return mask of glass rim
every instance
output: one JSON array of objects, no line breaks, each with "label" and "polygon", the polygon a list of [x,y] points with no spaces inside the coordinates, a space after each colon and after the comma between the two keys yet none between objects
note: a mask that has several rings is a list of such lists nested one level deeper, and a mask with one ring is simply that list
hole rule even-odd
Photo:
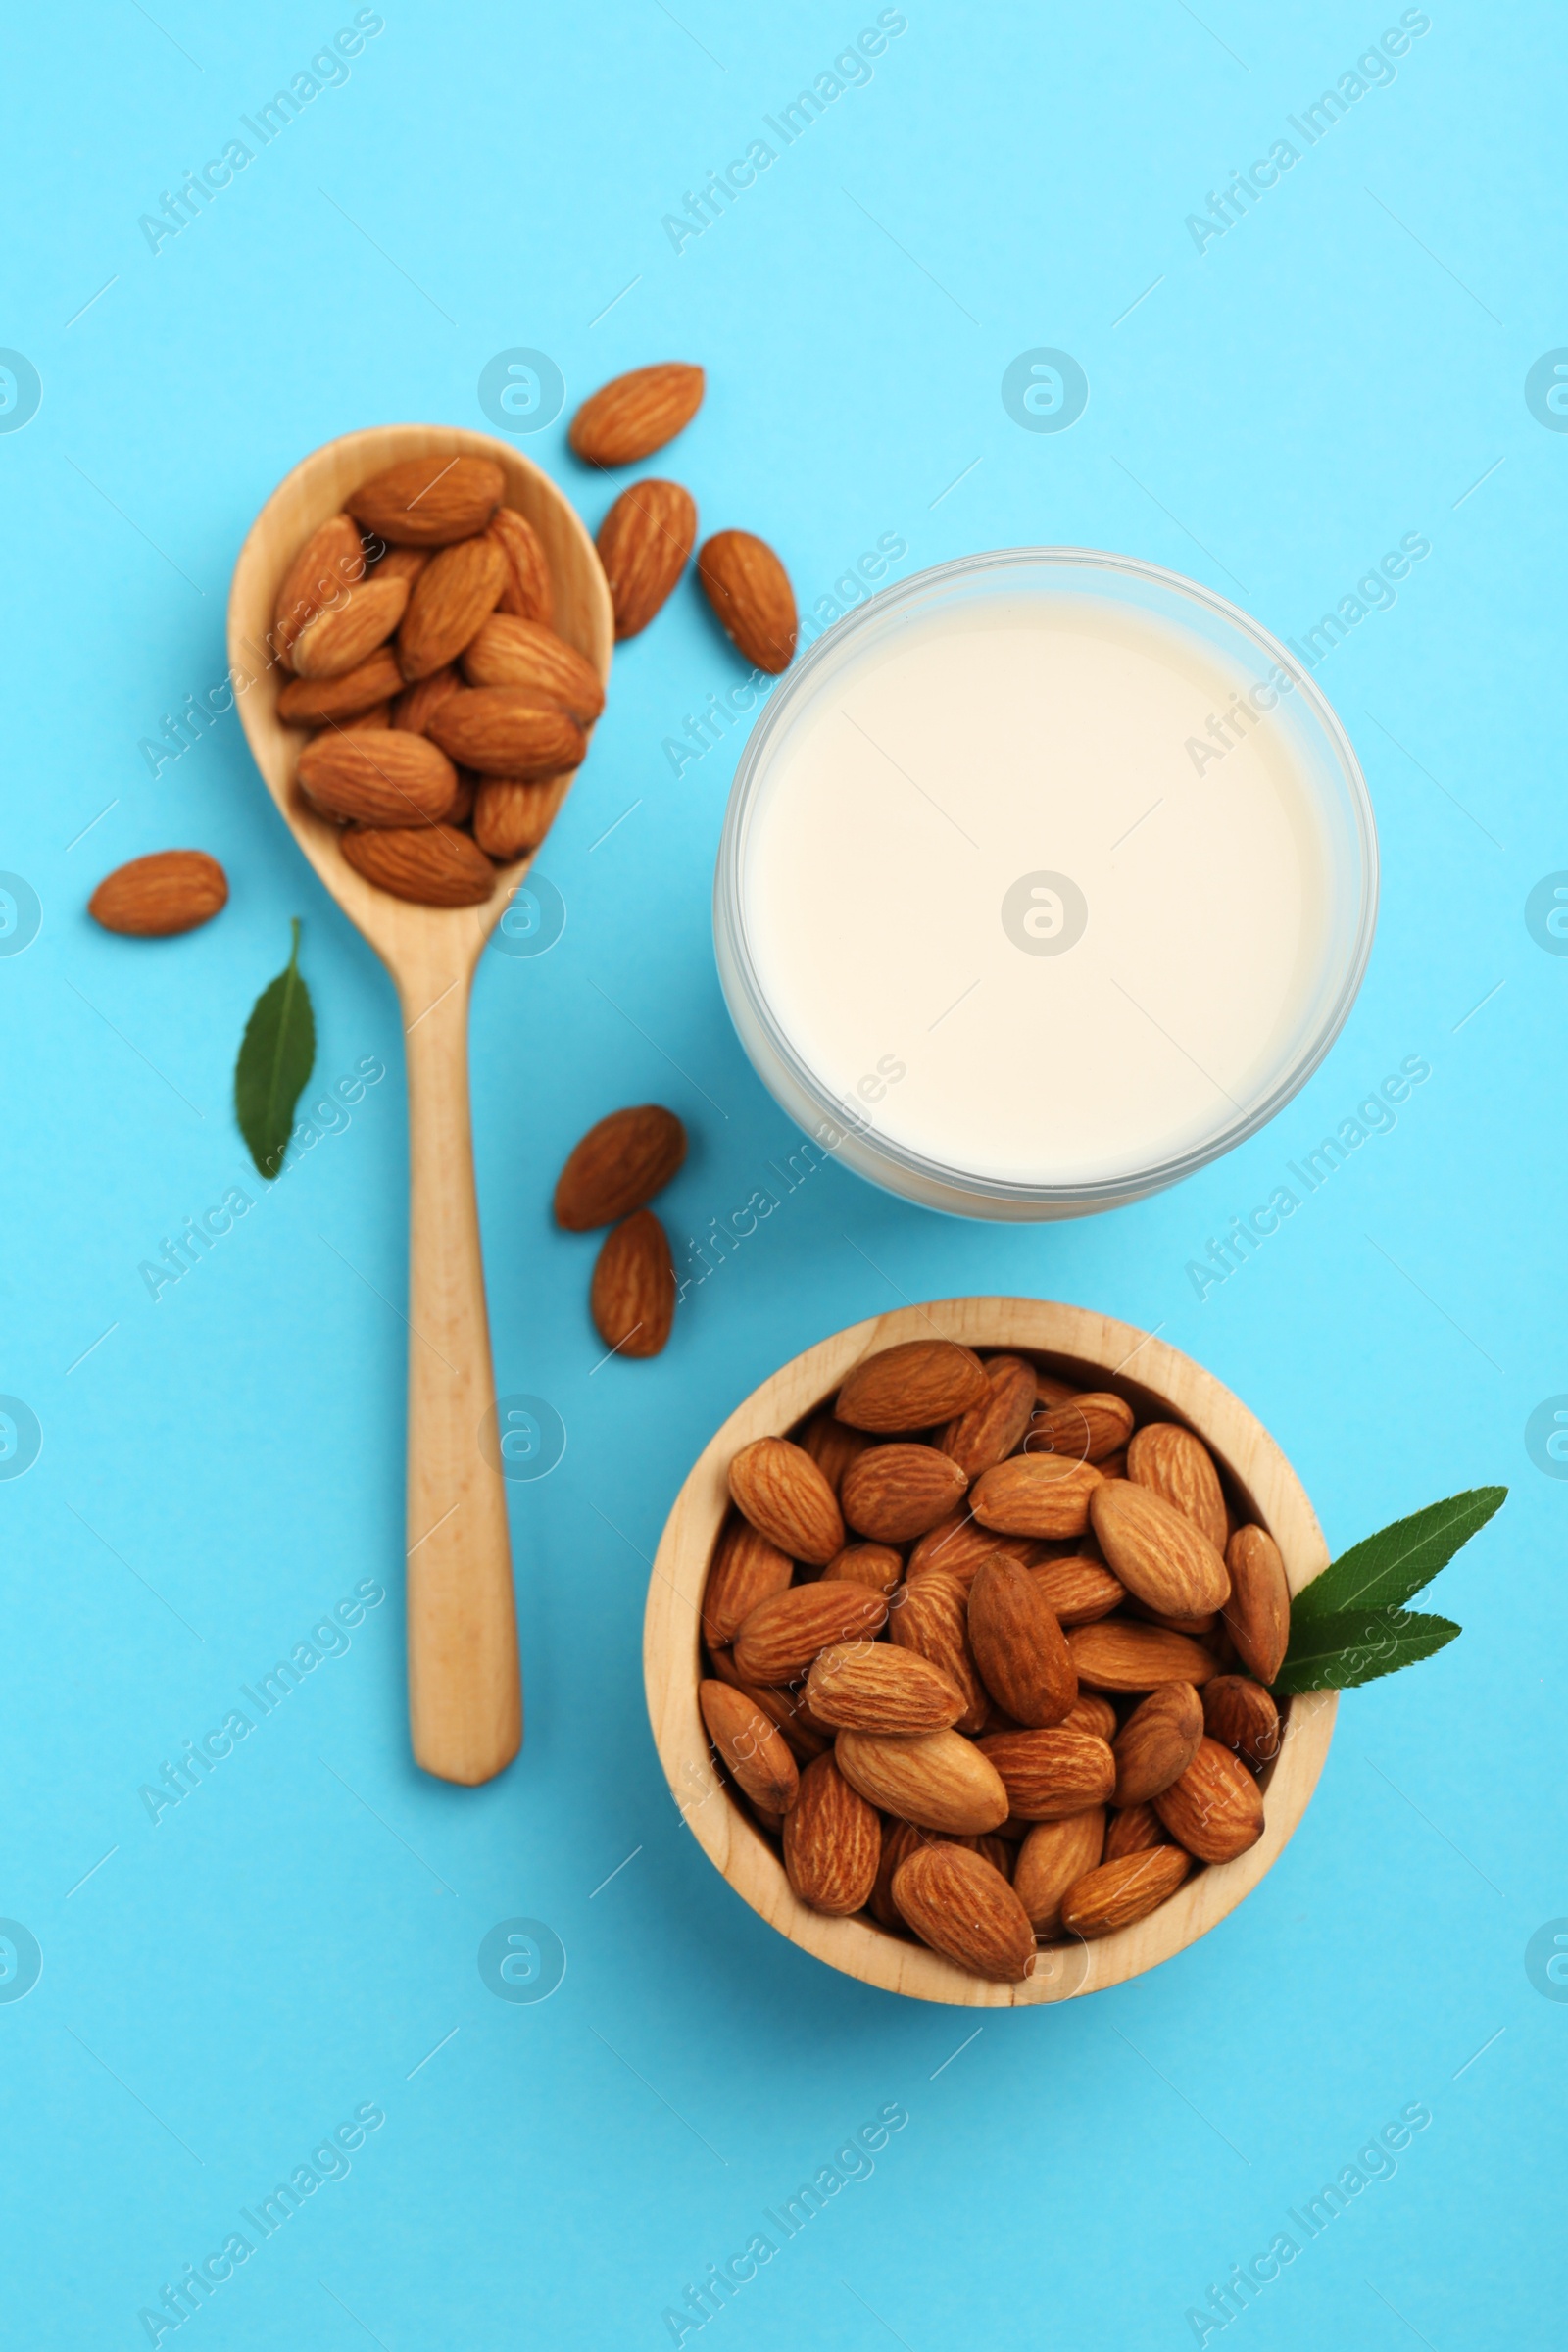
[{"label": "glass rim", "polygon": [[[798,1089],[834,1130],[855,1134],[862,1149],[922,1186],[1023,1208],[1107,1207],[1166,1188],[1237,1148],[1276,1117],[1321,1065],[1344,1027],[1363,981],[1375,934],[1379,901],[1379,852],[1373,808],[1358,758],[1336,712],[1304,667],[1270,631],[1227,598],[1185,575],[1138,558],[1094,549],[1045,546],[993,550],[948,560],[877,592],[868,602],[831,624],[787,674],[744,745],[731,785],[715,865],[713,919],[750,1012]],[[1184,1152],[1115,1176],[1058,1184],[1033,1184],[951,1166],[899,1143],[878,1129],[862,1108],[833,1097],[779,1024],[759,980],[750,946],[741,879],[744,845],[769,751],[820,671],[861,633],[954,580],[1046,564],[1104,570],[1161,588],[1216,616],[1288,673],[1332,751],[1347,792],[1360,862],[1361,900],[1351,951],[1327,1012],[1308,1043],[1284,1065],[1274,1083],[1252,1107]],[[729,985],[722,954],[719,978],[728,1003]]]}]

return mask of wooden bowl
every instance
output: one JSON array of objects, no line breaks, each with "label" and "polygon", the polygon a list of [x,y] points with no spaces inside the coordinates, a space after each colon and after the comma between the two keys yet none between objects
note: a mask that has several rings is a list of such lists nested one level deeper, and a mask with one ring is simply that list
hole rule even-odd
[{"label": "wooden bowl", "polygon": [[1202,1869],[1149,1918],[1102,1939],[1041,1948],[1033,1975],[1021,1984],[993,1984],[968,1974],[930,1949],[888,1933],[865,1917],[838,1918],[812,1911],[793,1894],[778,1854],[716,1770],[698,1705],[701,1597],[714,1546],[728,1510],[727,1468],[740,1447],[764,1435],[784,1435],[833,1396],[856,1362],[898,1342],[940,1335],[980,1349],[1020,1351],[1084,1389],[1116,1390],[1145,1418],[1180,1420],[1204,1440],[1249,1518],[1267,1528],[1281,1547],[1293,1595],[1328,1566],[1328,1551],[1307,1496],[1284,1454],[1253,1415],[1228,1390],[1188,1356],[1133,1327],[1069,1305],[1017,1298],[969,1298],[906,1308],[852,1326],[796,1357],[754,1392],[725,1422],[697,1460],[671,1510],[654,1565],[645,1619],[645,1683],[654,1738],[671,1788],[692,1832],[731,1886],[772,1926],[823,1961],[868,1984],[912,1997],[962,2006],[1021,2006],[1064,1999],[1123,1983],[1180,1952],[1224,1918],[1262,1879],[1295,1830],[1315,1788],[1332,1736],[1338,1693],[1329,1691],[1293,1698],[1280,1753],[1261,1775],[1267,1824],[1261,1840],[1235,1861]]}]

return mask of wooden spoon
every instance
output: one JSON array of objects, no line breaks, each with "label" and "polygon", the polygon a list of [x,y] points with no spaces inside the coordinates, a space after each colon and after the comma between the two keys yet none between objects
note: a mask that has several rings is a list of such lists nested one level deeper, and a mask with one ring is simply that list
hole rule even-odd
[{"label": "wooden spoon", "polygon": [[359,484],[399,461],[431,453],[489,456],[505,470],[505,503],[521,513],[541,537],[554,578],[557,631],[608,678],[613,638],[612,604],[592,540],[566,498],[539,468],[503,441],[462,428],[407,425],[369,428],[323,445],[289,473],[257,516],[238,559],[229,599],[228,653],[243,724],[256,761],[291,831],[326,888],[379,955],[398,990],[405,1034],[411,1155],[410,1360],[408,1424],[407,1619],[412,1747],[429,1773],[471,1786],[495,1776],[521,1745],[521,1689],[504,1485],[481,1447],[481,1429],[495,1402],[471,1152],[466,1051],[469,992],[476,958],[531,859],[498,868],[496,893],[480,907],[426,907],[388,895],[359,875],[342,857],[337,829],[310,808],[294,779],[303,734],[278,722],[275,700],[284,676],[266,647],[281,577],[300,547]]}]

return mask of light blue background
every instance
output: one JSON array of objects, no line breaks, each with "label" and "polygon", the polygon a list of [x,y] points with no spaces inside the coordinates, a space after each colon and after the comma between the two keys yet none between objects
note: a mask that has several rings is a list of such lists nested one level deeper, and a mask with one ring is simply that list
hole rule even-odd
[{"label": "light blue background", "polygon": [[[7,2112],[6,2332],[26,2345],[135,2345],[139,2313],[362,2103],[386,2123],[190,2324],[214,2347],[658,2346],[665,2310],[891,2101],[909,2123],[711,2326],[732,2347],[1188,2344],[1187,2312],[1411,2101],[1434,2123],[1235,2324],[1252,2347],[1547,2344],[1562,2303],[1562,2007],[1526,1981],[1526,1940],[1567,1908],[1561,1716],[1563,1488],[1526,1456],[1526,1417],[1567,1385],[1559,1225],[1564,964],[1526,933],[1527,893],[1568,860],[1560,746],[1564,438],[1526,410],[1527,368],[1565,342],[1561,26],[1549,8],[1434,4],[1429,34],[1201,258],[1183,221],[1399,17],[1394,6],[931,6],[717,223],[676,255],[660,221],[873,20],[876,9],[626,0],[588,12],[388,5],[384,32],[156,257],[136,225],[353,13],[98,5],[12,24],[7,163],[14,228],[0,336],[40,371],[40,412],[0,444],[7,753],[1,862],[38,892],[42,933],[0,969],[8,1155],[0,1385],[39,1416],[42,1456],[1,1492],[3,1911],[39,1939],[42,1980],[0,2013]],[[419,417],[476,425],[483,365],[516,344],[556,358],[567,410],[525,443],[597,522],[613,492],[565,451],[570,407],[612,372],[669,355],[705,363],[708,403],[666,460],[715,526],[762,531],[809,604],[882,532],[909,541],[899,570],[1027,541],[1109,547],[1187,572],[1297,635],[1407,531],[1434,551],[1318,671],[1364,760],[1385,854],[1382,920],[1366,987],[1328,1063],[1272,1129],[1159,1200],[1060,1228],[990,1229],[919,1213],[828,1167],[687,1300],[662,1359],[605,1365],[585,1308],[593,1244],[552,1230],[548,1192],[568,1144],[607,1107],[657,1097],[687,1119],[694,1149],[664,1205],[676,1247],[742,1203],[793,1136],[737,1050],[712,972],[708,897],[734,742],[673,777],[661,741],[742,669],[689,583],[616,663],[608,714],[542,863],[569,907],[553,954],[483,960],[472,1016],[477,1152],[499,1387],[550,1398],[569,1432],[559,1470],[510,1490],[529,1719],[518,1765],[478,1793],[421,1779],[406,1750],[401,1637],[406,1138],[393,991],[287,839],[230,717],[154,781],[137,743],[222,673],[226,583],[250,517],[303,453],[361,423]],[[1054,1295],[1157,1328],[1238,1390],[1287,1447],[1336,1547],[1444,1493],[1503,1479],[1513,1498],[1434,1592],[1467,1630],[1437,1662],[1348,1698],[1317,1798],[1282,1862],[1237,1916],[1155,1977],[1078,2005],[973,2020],[863,1989],[788,1947],[730,1894],[677,1818],[648,1738],[639,1658],[646,1563],[685,1468],[723,1414],[785,1357],[903,1296]],[[156,1306],[137,1265],[249,1172],[228,1105],[237,1040],[300,915],[324,1085],[375,1054],[390,1076]],[[1253,1260],[1200,1303],[1184,1266],[1406,1054],[1433,1077]],[[362,1580],[380,1578],[389,1598],[207,1783],[153,1826],[136,1791]],[[233,899],[209,928],[146,947],[96,931],[84,899],[122,858],[190,842],[223,859]],[[560,1935],[567,1975],[541,2005],[494,1999],[475,1964],[486,1932],[523,1914]],[[999,396],[1007,363],[1040,344],[1076,356],[1091,397],[1069,432],[1020,431]]]}]

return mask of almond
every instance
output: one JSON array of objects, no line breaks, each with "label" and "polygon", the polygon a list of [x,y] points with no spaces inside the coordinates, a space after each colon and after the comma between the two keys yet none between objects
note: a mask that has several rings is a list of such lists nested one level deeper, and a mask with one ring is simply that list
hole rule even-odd
[{"label": "almond", "polygon": [[1096,1462],[1126,1446],[1134,1425],[1133,1409],[1120,1397],[1108,1392],[1076,1394],[1070,1400],[1052,1405],[1034,1415],[1025,1447],[1029,1453],[1054,1454],[1076,1462]]},{"label": "almond", "polygon": [[457,792],[445,821],[455,827],[467,825],[471,817],[476,796],[476,779],[470,771],[459,769]]},{"label": "almond", "polygon": [[1008,1814],[1007,1794],[1001,1776],[976,1745],[953,1729],[901,1738],[847,1730],[838,1733],[834,1750],[842,1774],[872,1803],[923,1828],[939,1831],[981,1834],[998,1829]]},{"label": "almond", "polygon": [[1204,1686],[1201,1700],[1204,1728],[1210,1737],[1259,1766],[1271,1761],[1280,1751],[1280,1725],[1278,1708],[1271,1694],[1258,1683],[1245,1676],[1218,1675]]},{"label": "almond", "polygon": [[399,693],[403,681],[390,647],[380,646],[353,669],[336,676],[313,678],[295,677],[283,685],[277,698],[277,716],[287,725],[314,727],[358,716]]},{"label": "almond", "polygon": [[339,837],[345,859],[368,879],[395,895],[419,904],[447,906],[477,905],[488,899],[494,891],[495,869],[469,837],[447,823],[418,826],[409,825],[390,830],[349,828]]},{"label": "almond", "polygon": [[[795,1559],[825,1566],[844,1546],[844,1525],[839,1506],[820,1470],[803,1448],[779,1437],[763,1437],[741,1448],[730,1464],[728,1480],[731,1496],[746,1518]],[[829,1633],[817,1646],[844,1636]],[[858,1624],[844,1627],[844,1633],[862,1630]],[[803,1656],[804,1665],[814,1649]],[[780,1678],[758,1676],[764,1681]]]},{"label": "almond", "polygon": [[988,1696],[980,1680],[967,1636],[967,1593],[959,1580],[932,1570],[893,1594],[888,1626],[892,1643],[929,1660],[965,1695],[964,1711],[955,1720],[957,1730],[972,1734],[982,1728],[988,1714]]},{"label": "almond", "polygon": [[616,500],[599,528],[597,547],[612,597],[617,641],[632,637],[646,627],[671,593],[693,550],[697,527],[697,508],[689,492],[673,481],[650,479],[633,484]]},{"label": "almond", "polygon": [[1029,1538],[999,1536],[975,1521],[967,1508],[961,1508],[941,1521],[918,1541],[909,1557],[907,1573],[910,1580],[933,1570],[956,1577],[968,1588],[983,1562],[1000,1553],[1029,1565],[1035,1546]]},{"label": "almond", "polygon": [[1206,1447],[1194,1433],[1172,1422],[1155,1422],[1139,1429],[1127,1447],[1127,1477],[1158,1494],[1197,1525],[1216,1551],[1224,1556],[1228,1538],[1228,1517],[1218,1472]]},{"label": "almond", "polygon": [[1131,1594],[1165,1616],[1193,1617],[1218,1608],[1229,1596],[1230,1581],[1223,1557],[1191,1519],[1154,1489],[1130,1481],[1102,1482],[1091,1501],[1090,1517],[1107,1563]]},{"label": "almond", "polygon": [[1127,1604],[1128,1615],[1176,1632],[1203,1639],[1213,1636],[1222,1625],[1217,1610],[1190,1615],[1157,1611],[1129,1594]]},{"label": "almond", "polygon": [[1108,1616],[1126,1597],[1124,1587],[1103,1565],[1080,1555],[1050,1559],[1031,1567],[1029,1573],[1063,1627],[1087,1624]]},{"label": "almond", "polygon": [[1148,1692],[1168,1682],[1205,1683],[1217,1669],[1212,1654],[1194,1639],[1155,1627],[1117,1619],[1083,1625],[1068,1634],[1067,1641],[1081,1684],[1102,1690],[1123,1693]]},{"label": "almond", "polygon": [[959,1966],[992,1982],[1016,1983],[1027,1980],[1035,1964],[1034,1933],[1021,1901],[1001,1872],[982,1855],[953,1844],[939,1843],[912,1851],[901,1864],[892,1881],[892,1900],[918,1937]]},{"label": "almond", "polygon": [[1109,1700],[1095,1693],[1081,1692],[1059,1727],[1090,1732],[1109,1741],[1114,1741],[1118,1721],[1116,1710]]},{"label": "almond", "polygon": [[550,829],[568,789],[568,778],[562,776],[536,781],[491,776],[480,779],[473,801],[473,834],[486,856],[505,864],[538,848]]},{"label": "almond", "polygon": [[506,483],[502,469],[493,460],[467,456],[453,458],[437,453],[401,462],[362,485],[345,502],[357,520],[395,546],[437,547],[465,539],[484,529],[499,505]]},{"label": "almond", "polygon": [[1264,1834],[1263,1796],[1244,1763],[1226,1747],[1207,1736],[1201,1738],[1191,1763],[1175,1783],[1152,1799],[1157,1814],[1179,1846],[1206,1863],[1224,1863],[1250,1848]]},{"label": "almond", "polygon": [[331,516],[312,534],[284,575],[277,597],[269,642],[286,667],[291,665],[292,648],[300,633],[318,613],[366,576],[366,561],[359,528],[347,514]]},{"label": "almond", "polygon": [[357,668],[397,627],[409,598],[408,582],[395,579],[377,580],[372,577],[310,620],[297,636],[291,650],[292,666],[301,678],[333,678]]},{"label": "almond", "polygon": [[392,705],[389,700],[377,703],[353,716],[332,723],[346,729],[371,729],[390,728]]},{"label": "almond", "polygon": [[835,1417],[852,1427],[880,1436],[921,1431],[951,1419],[987,1398],[989,1387],[984,1366],[972,1350],[954,1342],[940,1339],[901,1343],[863,1358],[845,1379],[834,1406]]},{"label": "almond", "polygon": [[1013,1457],[983,1472],[969,1498],[972,1514],[982,1525],[998,1532],[1053,1540],[1082,1535],[1088,1524],[1090,1497],[1102,1484],[1099,1472],[1089,1465],[1046,1454]]},{"label": "almond", "polygon": [[172,850],[140,857],[114,870],[99,883],[88,903],[88,911],[105,930],[131,936],[169,936],[186,932],[208,921],[225,905],[229,891],[223,867],[209,854],[194,850]]},{"label": "almond", "polygon": [[785,1685],[806,1671],[823,1648],[874,1634],[886,1620],[887,1606],[881,1596],[855,1585],[817,1583],[796,1586],[758,1604],[737,1630],[732,1652],[737,1671],[744,1680],[765,1687]]},{"label": "almond", "polygon": [[1010,1881],[1036,1935],[1052,1938],[1059,1935],[1061,1903],[1071,1886],[1101,1863],[1105,1839],[1106,1818],[1104,1808],[1098,1806],[1032,1826],[1017,1852]]},{"label": "almond", "polygon": [[1041,1410],[1048,1410],[1054,1406],[1070,1400],[1081,1393],[1076,1383],[1069,1382],[1037,1367],[1036,1376],[1037,1401]]},{"label": "almond", "polygon": [[443,753],[424,737],[388,730],[369,733],[333,731],[316,736],[301,751],[298,767],[299,782],[316,807],[336,819],[382,827],[425,825],[446,816],[456,793],[457,772]]},{"label": "almond", "polygon": [[500,546],[506,565],[506,576],[498,610],[551,626],[555,617],[553,585],[543,545],[533,526],[514,509],[499,507],[486,526],[486,533]]},{"label": "almond", "polygon": [[618,466],[646,458],[674,438],[694,416],[704,398],[705,376],[701,367],[671,362],[645,367],[618,376],[603,386],[578,408],[567,433],[570,446],[585,463],[602,467]]},{"label": "almond", "polygon": [[388,548],[375,563],[373,576],[378,579],[402,579],[408,581],[411,588],[430,560],[430,549],[411,547]]},{"label": "almond", "polygon": [[998,1355],[985,1361],[983,1368],[988,1394],[937,1433],[937,1446],[954,1457],[971,1481],[1012,1452],[1028,1428],[1036,1400],[1034,1366],[1017,1356]]},{"label": "almond", "polygon": [[979,1749],[1000,1775],[1008,1795],[1010,1815],[1027,1820],[1052,1820],[1108,1802],[1116,1779],[1115,1761],[1108,1743],[1093,1734],[1056,1728],[990,1734],[980,1740]]},{"label": "almond", "polygon": [[1128,1475],[1127,1468],[1128,1455],[1126,1447],[1099,1460],[1096,1465],[1103,1479],[1124,1479]]},{"label": "almond", "polygon": [[708,1576],[703,1598],[701,1617],[703,1635],[711,1651],[728,1644],[748,1615],[761,1602],[789,1589],[793,1576],[793,1563],[787,1554],[738,1517],[731,1520],[721,1539]]},{"label": "almond", "polygon": [[713,1659],[715,1673],[748,1695],[779,1732],[799,1765],[807,1764],[828,1751],[833,1734],[818,1732],[806,1722],[801,1704],[791,1690],[773,1687],[761,1687],[738,1682],[728,1652],[717,1652]]},{"label": "almond", "polygon": [[554,1197],[555,1221],[567,1231],[583,1232],[614,1222],[648,1202],[669,1182],[684,1162],[687,1149],[686,1130],[674,1113],[656,1103],[619,1109],[599,1120],[573,1148],[558,1180]]},{"label": "almond", "polygon": [[840,1581],[856,1583],[889,1596],[903,1579],[904,1565],[900,1553],[891,1546],[872,1544],[846,1546],[823,1570],[823,1582]]},{"label": "almond", "polygon": [[1152,1845],[1169,1845],[1169,1834],[1152,1805],[1123,1805],[1110,1815],[1110,1826],[1105,1833],[1105,1849],[1101,1859],[1106,1862],[1118,1862],[1124,1854],[1145,1854]]},{"label": "almond", "polygon": [[891,1444],[867,1448],[844,1474],[840,1497],[845,1518],[859,1533],[880,1542],[899,1543],[925,1532],[951,1511],[968,1482],[955,1461],[932,1446],[910,1444]]},{"label": "almond", "polygon": [[394,705],[393,723],[397,729],[422,735],[426,732],[429,718],[462,684],[462,678],[456,668],[448,664],[399,692]]},{"label": "almond", "polygon": [[1133,1711],[1112,1744],[1117,1767],[1113,1803],[1121,1807],[1152,1800],[1179,1778],[1193,1759],[1204,1731],[1205,1703],[1192,1685],[1181,1682],[1161,1685]]},{"label": "almond", "polygon": [[1031,1571],[1015,1561],[997,1556],[982,1565],[971,1588],[968,1608],[969,1641],[981,1678],[993,1697],[1020,1725],[1037,1729],[1061,1722],[1077,1698],[1077,1676],[1059,1622]]},{"label": "almond", "polygon": [[795,1759],[779,1731],[743,1691],[717,1680],[704,1680],[699,1686],[699,1702],[706,1727],[723,1764],[748,1797],[762,1808],[786,1814],[796,1801],[799,1780]]},{"label": "almond", "polygon": [[1282,1555],[1272,1537],[1261,1527],[1250,1525],[1238,1528],[1229,1540],[1226,1556],[1233,1591],[1223,1609],[1224,1625],[1243,1662],[1261,1684],[1270,1684],[1277,1678],[1290,1642],[1290,1591]]},{"label": "almond", "polygon": [[413,684],[453,663],[475,637],[494,611],[507,577],[505,560],[496,542],[483,533],[441,548],[415,580],[398,633],[397,656],[404,680]]},{"label": "almond", "polygon": [[661,1352],[669,1338],[675,1307],[676,1278],[668,1243],[662,1225],[651,1209],[644,1208],[611,1231],[601,1248],[591,1282],[590,1308],[597,1330],[613,1352],[632,1358],[648,1358]]},{"label": "almond", "polygon": [[965,1693],[933,1664],[909,1649],[865,1641],[835,1644],[819,1653],[809,1671],[806,1696],[814,1718],[838,1728],[906,1736],[953,1726],[965,1709]]},{"label": "almond", "polygon": [[1086,1875],[1069,1891],[1061,1907],[1062,1930],[1087,1940],[1109,1935],[1148,1916],[1173,1893],[1192,1869],[1192,1858],[1179,1846],[1165,1845],[1107,1861]]},{"label": "almond", "polygon": [[598,718],[605,706],[605,689],[590,662],[550,628],[515,615],[496,612],[486,619],[466,644],[462,665],[467,679],[474,687],[513,687],[563,709],[583,727]]},{"label": "almond", "polygon": [[718,620],[746,660],[768,673],[778,674],[787,668],[796,649],[798,624],[796,602],[788,574],[776,554],[764,541],[751,533],[730,528],[708,539],[698,557],[698,574]]},{"label": "almond", "polygon": [[800,1778],[798,1798],[783,1825],[784,1862],[790,1885],[798,1898],[812,1908],[834,1915],[850,1915],[862,1909],[872,1893],[880,1858],[881,1827],[876,1810],[842,1777],[832,1756],[825,1753],[808,1766]]},{"label": "almond", "polygon": [[564,710],[513,688],[462,688],[446,700],[428,720],[428,734],[455,760],[485,774],[536,778],[575,770],[581,763],[586,748],[582,731]]},{"label": "almond", "polygon": [[884,1816],[881,1852],[876,1880],[867,1906],[873,1917],[885,1928],[902,1935],[908,1932],[892,1898],[892,1881],[898,1869],[910,1852],[932,1841],[930,1834],[909,1823]]},{"label": "almond", "polygon": [[853,1430],[838,1421],[830,1411],[822,1411],[813,1416],[802,1432],[799,1442],[822,1470],[834,1494],[838,1494],[845,1470],[871,1442],[866,1434]]}]

